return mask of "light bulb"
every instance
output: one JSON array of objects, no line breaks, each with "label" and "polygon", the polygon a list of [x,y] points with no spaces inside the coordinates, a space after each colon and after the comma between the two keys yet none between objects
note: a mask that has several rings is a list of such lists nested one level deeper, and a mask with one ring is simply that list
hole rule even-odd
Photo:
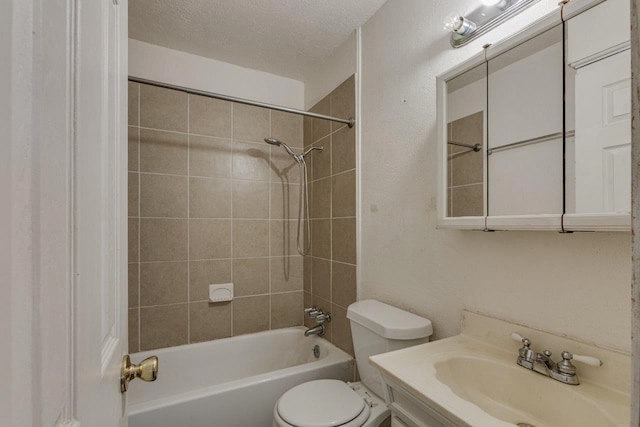
[{"label": "light bulb", "polygon": [[444,29],[455,33],[460,35],[464,35],[468,34],[472,32],[477,28],[476,24],[460,15],[456,13],[448,15],[444,22]]}]

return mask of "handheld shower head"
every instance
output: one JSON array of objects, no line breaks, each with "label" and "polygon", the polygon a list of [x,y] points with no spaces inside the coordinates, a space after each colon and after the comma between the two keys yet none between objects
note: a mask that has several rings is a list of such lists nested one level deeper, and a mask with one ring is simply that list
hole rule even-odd
[{"label": "handheld shower head", "polygon": [[282,143],[282,142],[275,138],[267,137],[268,138],[264,138],[264,141],[269,144],[276,146],[280,146]]},{"label": "handheld shower head", "polygon": [[294,152],[292,148],[285,143],[275,138],[269,137],[263,139],[265,142],[271,145],[277,146],[281,146],[292,156],[297,160],[298,160],[298,155]]}]

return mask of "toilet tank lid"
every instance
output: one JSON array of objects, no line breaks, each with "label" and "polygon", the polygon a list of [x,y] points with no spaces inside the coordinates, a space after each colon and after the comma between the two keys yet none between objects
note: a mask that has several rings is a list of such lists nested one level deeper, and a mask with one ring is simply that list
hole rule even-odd
[{"label": "toilet tank lid", "polygon": [[432,324],[430,320],[378,301],[369,299],[356,302],[350,305],[347,312],[347,318],[363,326],[381,336],[388,339],[405,340],[418,339],[428,337],[433,333]]}]

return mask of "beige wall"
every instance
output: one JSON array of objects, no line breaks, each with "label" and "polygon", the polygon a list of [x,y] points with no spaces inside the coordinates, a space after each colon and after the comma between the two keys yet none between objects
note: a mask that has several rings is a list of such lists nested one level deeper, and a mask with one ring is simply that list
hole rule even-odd
[{"label": "beige wall", "polygon": [[556,0],[543,0],[488,34],[460,49],[452,49],[441,23],[452,10],[465,14],[478,4],[474,1],[460,0],[427,2],[420,0],[389,0],[362,28],[362,193],[361,298],[375,298],[406,308],[430,318],[434,324],[436,339],[459,333],[460,309],[467,308],[546,330],[625,350],[630,350],[630,288],[631,272],[630,233],[601,233],[503,232],[489,233],[436,229],[436,76],[480,51],[483,44],[495,42],[558,7]]},{"label": "beige wall", "polygon": [[[216,100],[146,85],[129,83],[129,118],[129,305],[130,351],[147,350],[302,324],[303,292],[303,260],[296,252],[295,238],[299,177],[297,165],[282,149],[263,143],[263,137],[274,136],[295,147],[303,147],[303,121],[300,116]],[[208,284],[234,282],[236,298],[230,303],[208,303]]]},{"label": "beige wall", "polygon": [[[305,258],[305,306],[314,305],[332,314],[332,322],[327,325],[326,338],[339,347],[353,355],[350,325],[346,317],[347,306],[356,300],[356,162],[355,129],[339,123],[332,123],[316,119],[304,118],[304,147],[324,147],[322,152],[314,151],[311,155],[311,209],[312,249],[311,256]],[[351,76],[312,108],[313,112],[345,118],[355,116],[355,77]],[[314,326],[315,322],[306,319],[306,326]]]}]

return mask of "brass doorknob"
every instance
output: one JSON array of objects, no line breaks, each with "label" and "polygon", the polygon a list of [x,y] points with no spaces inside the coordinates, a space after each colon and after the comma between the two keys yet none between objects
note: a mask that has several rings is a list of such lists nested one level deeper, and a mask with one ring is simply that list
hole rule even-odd
[{"label": "brass doorknob", "polygon": [[121,369],[121,392],[123,393],[127,391],[129,382],[135,378],[139,378],[145,381],[154,381],[157,379],[158,371],[158,359],[156,356],[152,356],[145,359],[138,365],[132,364],[129,355],[125,355],[122,360]]}]

